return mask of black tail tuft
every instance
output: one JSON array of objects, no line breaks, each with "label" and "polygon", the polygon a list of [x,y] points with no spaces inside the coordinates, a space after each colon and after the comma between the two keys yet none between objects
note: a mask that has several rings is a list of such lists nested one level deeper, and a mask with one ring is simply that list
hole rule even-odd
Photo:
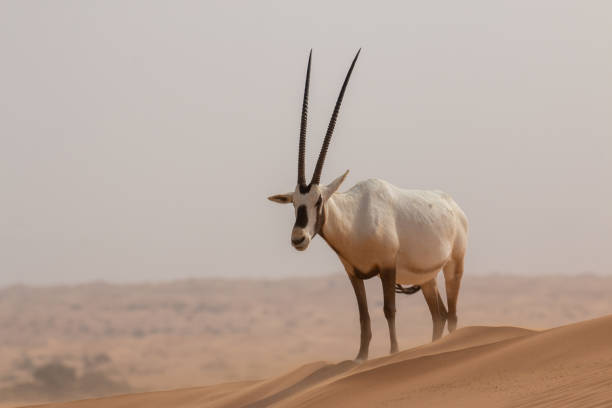
[{"label": "black tail tuft", "polygon": [[404,294],[411,295],[417,292],[421,289],[421,287],[417,285],[413,286],[405,286],[405,287],[399,284],[395,284],[395,292],[398,293]]}]

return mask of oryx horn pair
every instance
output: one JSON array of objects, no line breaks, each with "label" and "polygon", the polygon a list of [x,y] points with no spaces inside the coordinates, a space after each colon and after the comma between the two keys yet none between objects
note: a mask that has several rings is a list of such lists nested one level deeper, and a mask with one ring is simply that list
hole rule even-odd
[{"label": "oryx horn pair", "polygon": [[[336,123],[339,111],[347,85],[361,49],[359,49],[352,62],[345,79],[334,108],[323,143],[310,184],[319,184],[322,170],[329,145]],[[309,56],[305,85],[301,121],[298,161],[298,179],[297,181],[300,186],[306,186],[305,171],[305,156],[308,103],[312,49]]]}]

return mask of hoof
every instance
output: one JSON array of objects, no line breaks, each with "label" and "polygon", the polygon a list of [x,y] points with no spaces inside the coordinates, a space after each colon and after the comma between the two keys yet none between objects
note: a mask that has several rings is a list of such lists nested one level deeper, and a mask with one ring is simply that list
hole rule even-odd
[{"label": "hoof", "polygon": [[449,317],[448,322],[448,329],[449,333],[451,333],[456,330],[457,324],[457,317],[455,316],[453,317]]},{"label": "hoof", "polygon": [[358,355],[353,361],[356,363],[362,363],[368,360],[368,356],[367,355],[363,356],[364,355]]}]

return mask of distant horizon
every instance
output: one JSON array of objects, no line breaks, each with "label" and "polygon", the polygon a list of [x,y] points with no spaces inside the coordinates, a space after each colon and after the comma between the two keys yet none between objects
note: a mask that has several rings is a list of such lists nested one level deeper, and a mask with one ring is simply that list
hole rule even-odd
[{"label": "distant horizon", "polygon": [[[226,281],[278,282],[280,281],[320,279],[341,278],[345,277],[345,272],[340,273],[332,273],[309,276],[305,275],[286,276],[263,276],[259,277],[249,276],[233,276],[225,277],[212,275],[206,276],[180,277],[156,280],[136,280],[132,281],[128,280],[123,281],[113,280],[96,279],[85,281],[76,281],[67,283],[41,282],[35,283],[21,282],[0,284],[0,290],[22,287],[37,289],[86,286],[99,284],[113,286],[120,286],[159,285],[179,283],[193,281],[207,281],[205,280]],[[612,279],[612,275],[604,273],[585,272],[579,273],[544,273],[537,275],[530,275],[523,273],[517,273],[491,272],[489,273],[476,273],[471,275],[480,278],[512,277],[523,278],[544,278],[553,276],[557,277],[578,278],[582,277],[589,278],[599,278]],[[469,280],[470,276],[464,276],[465,281]],[[373,277],[372,281],[378,280]],[[437,279],[442,279],[440,275]]]}]

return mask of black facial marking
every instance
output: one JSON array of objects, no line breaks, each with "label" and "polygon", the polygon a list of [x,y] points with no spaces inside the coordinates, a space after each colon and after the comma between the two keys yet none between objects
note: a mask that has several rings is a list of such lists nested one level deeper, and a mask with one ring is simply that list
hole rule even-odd
[{"label": "black facial marking", "polygon": [[304,184],[300,184],[299,186],[299,190],[301,194],[305,194],[309,192],[311,188],[312,185],[310,184],[306,185]]},{"label": "black facial marking", "polygon": [[306,207],[305,205],[300,205],[297,210],[297,214],[295,224],[296,227],[304,228],[306,227],[308,223],[308,219]]}]

